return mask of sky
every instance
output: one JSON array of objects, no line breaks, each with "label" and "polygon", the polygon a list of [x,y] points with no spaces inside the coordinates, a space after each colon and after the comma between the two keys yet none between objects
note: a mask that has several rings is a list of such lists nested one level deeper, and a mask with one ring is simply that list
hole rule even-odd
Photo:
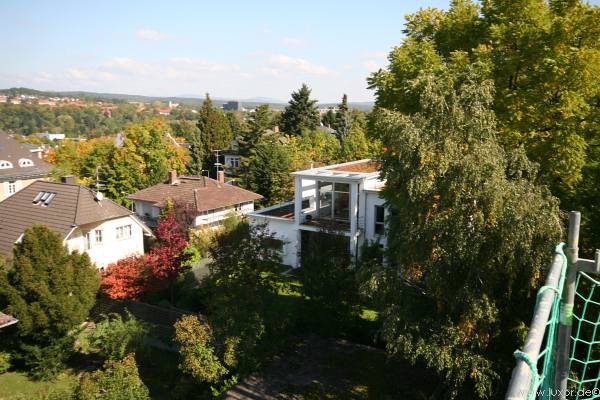
[{"label": "sky", "polygon": [[367,89],[366,77],[372,72],[386,65],[386,57],[392,47],[401,43],[405,15],[427,6],[446,8],[449,0],[391,1],[244,1],[240,0],[202,1],[49,1],[1,0],[0,47],[0,88],[21,86],[42,90],[78,90],[158,96],[202,96],[209,92],[213,98],[236,99],[265,98],[287,101],[291,93],[305,83],[313,89],[313,97],[322,102],[338,102],[344,92],[351,101],[373,101],[373,92]]}]

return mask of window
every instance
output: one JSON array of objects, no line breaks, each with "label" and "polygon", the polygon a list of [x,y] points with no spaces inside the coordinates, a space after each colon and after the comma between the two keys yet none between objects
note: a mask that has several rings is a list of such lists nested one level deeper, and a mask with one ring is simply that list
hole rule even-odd
[{"label": "window", "polygon": [[20,167],[29,167],[34,166],[34,164],[31,159],[22,158],[20,159],[19,159],[18,163]]},{"label": "window", "polygon": [[132,236],[132,226],[130,225],[123,225],[125,226],[120,226],[116,228],[116,239],[121,239],[128,238]]},{"label": "window", "polygon": [[86,232],[84,235],[84,246],[86,250],[90,250],[91,248],[91,232]]},{"label": "window", "polygon": [[242,204],[240,203],[238,204],[236,204],[235,207],[235,211],[239,211],[238,212],[242,210]]},{"label": "window", "polygon": [[233,168],[238,168],[240,165],[240,158],[238,157],[232,157],[230,160],[230,166]]},{"label": "window", "polygon": [[320,202],[318,214],[320,218],[343,220],[348,221],[350,216],[350,212],[349,183],[319,182],[319,202]]},{"label": "window", "polygon": [[102,230],[98,229],[96,230],[95,231],[95,243],[98,244],[102,244],[103,240],[102,234]]},{"label": "window", "polygon": [[310,207],[310,199],[303,199],[301,204],[302,210],[309,209]]},{"label": "window", "polygon": [[9,181],[8,184],[8,191],[7,189],[8,194],[12,194],[16,193],[17,190],[16,185],[16,181]]},{"label": "window", "polygon": [[3,169],[12,168],[13,166],[11,162],[4,160],[0,160],[0,169]]},{"label": "window", "polygon": [[374,233],[379,235],[383,235],[385,231],[385,210],[383,206],[376,205],[375,208]]}]

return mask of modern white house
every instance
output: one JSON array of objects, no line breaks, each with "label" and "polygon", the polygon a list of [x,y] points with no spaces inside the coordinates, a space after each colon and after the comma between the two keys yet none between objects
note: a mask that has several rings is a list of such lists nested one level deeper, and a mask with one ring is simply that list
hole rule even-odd
[{"label": "modern white house", "polygon": [[73,177],[64,177],[62,183],[49,182],[38,180],[0,203],[0,253],[10,257],[15,243],[20,241],[25,230],[35,225],[43,225],[60,234],[69,250],[87,253],[98,268],[102,268],[121,259],[131,255],[144,253],[144,235],[152,235],[152,231],[129,210],[105,198],[101,194],[83,186],[75,184]]},{"label": "modern white house", "polygon": [[366,159],[310,169],[291,173],[295,181],[295,195],[293,201],[255,211],[248,215],[252,224],[266,224],[268,229],[275,237],[283,242],[282,257],[284,264],[295,268],[301,266],[302,243],[308,243],[307,237],[316,232],[336,235],[346,241],[349,254],[355,257],[359,255],[361,246],[368,241],[378,242],[382,246],[386,245],[385,221],[388,214],[385,202],[380,196],[380,192],[386,183],[379,178],[379,164],[373,160]]},{"label": "modern white house", "polygon": [[53,167],[41,159],[41,148],[27,145],[19,142],[11,135],[7,133],[0,132],[0,201],[14,194],[39,179],[47,178],[51,173]]},{"label": "modern white house", "polygon": [[166,181],[132,194],[127,198],[132,200],[136,214],[151,227],[155,227],[161,210],[169,201],[185,205],[187,211],[193,213],[193,222],[191,228],[214,228],[219,227],[232,211],[241,217],[254,210],[254,201],[262,199],[260,195],[225,182],[223,171],[219,171],[217,180],[204,176],[182,176],[178,177],[175,171],[171,171]]}]

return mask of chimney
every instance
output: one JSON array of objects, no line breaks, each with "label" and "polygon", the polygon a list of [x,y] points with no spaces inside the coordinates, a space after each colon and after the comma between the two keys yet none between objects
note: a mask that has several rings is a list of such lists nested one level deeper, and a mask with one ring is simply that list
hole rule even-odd
[{"label": "chimney", "polygon": [[225,177],[225,172],[221,170],[222,171],[217,171],[217,181],[221,183],[224,183]]},{"label": "chimney", "polygon": [[172,185],[176,183],[177,181],[177,172],[173,170],[174,171],[170,171],[168,177],[168,183]]},{"label": "chimney", "polygon": [[62,176],[60,179],[61,183],[70,184],[75,184],[75,177],[72,175],[68,175],[66,176]]}]

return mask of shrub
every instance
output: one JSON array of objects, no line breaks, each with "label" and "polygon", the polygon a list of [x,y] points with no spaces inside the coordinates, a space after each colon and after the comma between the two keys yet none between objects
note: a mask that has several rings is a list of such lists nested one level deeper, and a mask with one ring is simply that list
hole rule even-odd
[{"label": "shrub", "polygon": [[129,353],[139,350],[144,343],[148,333],[149,325],[138,320],[131,314],[127,310],[127,316],[124,320],[120,315],[115,313],[103,316],[103,320],[97,324],[95,329],[91,331],[86,335],[91,349],[96,351],[108,360],[118,360],[122,359]]},{"label": "shrub", "polygon": [[6,372],[10,369],[11,365],[11,357],[10,353],[0,351],[0,374]]},{"label": "shrub", "polygon": [[75,396],[77,400],[143,400],[149,399],[149,391],[139,376],[137,365],[133,354],[129,354],[122,361],[112,361],[105,364],[104,369],[90,373],[84,374],[75,392]]}]

